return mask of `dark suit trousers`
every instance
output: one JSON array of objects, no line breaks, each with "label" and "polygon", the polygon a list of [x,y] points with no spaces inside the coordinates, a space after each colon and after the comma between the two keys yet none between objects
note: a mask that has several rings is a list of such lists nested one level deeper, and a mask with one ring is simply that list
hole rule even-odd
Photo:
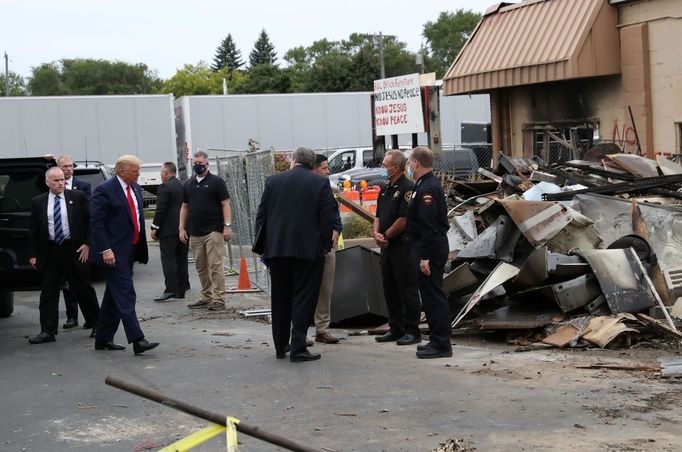
[{"label": "dark suit trousers", "polygon": [[160,238],[159,243],[161,260],[165,283],[165,292],[183,295],[189,287],[188,276],[188,253],[189,245],[181,242],[177,233],[172,236]]},{"label": "dark suit trousers", "polygon": [[70,287],[66,288],[62,291],[64,297],[66,314],[67,319],[71,319],[78,320],[78,301],[76,296],[73,291]]},{"label": "dark suit trousers", "polygon": [[[423,307],[429,327],[429,335],[430,343],[437,349],[442,351],[452,349],[450,340],[452,332],[450,318],[449,303],[442,289],[444,269],[447,258],[449,245],[446,236],[436,238],[433,245],[436,249],[432,251],[429,261],[431,275],[427,276],[419,270],[418,285]],[[414,249],[419,249],[417,242]],[[418,266],[419,257],[415,258]]]},{"label": "dark suit trousers", "polygon": [[133,249],[127,263],[117,259],[114,267],[105,266],[106,289],[102,301],[101,310],[96,332],[96,341],[112,342],[120,321],[123,325],[128,343],[143,339],[144,335],[139,324],[135,308],[136,302],[136,294],[133,283],[133,267],[134,251]]},{"label": "dark suit trousers", "polygon": [[390,330],[399,336],[408,333],[419,335],[419,323],[421,312],[421,306],[419,298],[417,278],[418,267],[415,263],[413,247],[411,243],[396,242],[381,250],[381,265],[384,293],[388,309]]},{"label": "dark suit trousers", "polygon": [[269,260],[272,293],[271,298],[272,326],[274,344],[277,352],[284,352],[289,340],[291,331],[291,356],[297,355],[306,351],[306,335],[308,327],[313,323],[316,306],[320,288],[324,265],[323,258],[313,261],[289,257],[285,258],[274,258]]},{"label": "dark suit trousers", "polygon": [[85,271],[77,261],[70,242],[66,241],[61,245],[49,242],[46,260],[41,276],[41,292],[39,305],[41,329],[42,331],[53,335],[57,334],[59,316],[58,312],[60,288],[63,280],[67,280],[75,296],[86,321],[96,325],[100,309],[95,292],[87,279]]}]

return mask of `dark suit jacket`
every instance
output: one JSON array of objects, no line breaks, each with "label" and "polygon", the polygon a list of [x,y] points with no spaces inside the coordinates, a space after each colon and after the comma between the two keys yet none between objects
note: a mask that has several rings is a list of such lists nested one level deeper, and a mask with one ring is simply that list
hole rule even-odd
[{"label": "dark suit jacket", "polygon": [[83,192],[86,196],[88,203],[91,199],[91,184],[85,181],[72,177],[72,187],[69,188],[72,190],[78,190]]},{"label": "dark suit jacket", "polygon": [[157,193],[157,199],[155,215],[153,220],[153,224],[158,227],[157,235],[160,239],[172,236],[178,236],[180,210],[183,200],[183,184],[175,176],[159,186]]},{"label": "dark suit jacket", "polygon": [[[71,245],[73,249],[73,259],[78,263],[76,251],[81,245],[89,243],[89,231],[90,209],[89,203],[84,193],[66,189],[63,194],[66,204],[67,216],[69,225]],[[47,211],[49,191],[33,198],[32,203],[30,237],[31,257],[37,257],[36,266],[39,272],[43,271],[47,256],[49,236]]]},{"label": "dark suit jacket", "polygon": [[143,211],[143,201],[141,187],[137,184],[133,184],[131,188],[135,195],[137,200],[140,224],[139,240],[135,248],[132,244],[134,233],[132,218],[127,198],[119,182],[117,177],[113,177],[97,186],[93,194],[91,209],[91,222],[92,244],[90,252],[90,260],[99,265],[105,266],[101,253],[110,248],[114,253],[116,260],[122,262],[127,262],[134,251],[133,260],[146,264],[148,260],[148,252]]},{"label": "dark suit jacket", "polygon": [[292,257],[310,260],[314,260],[324,255],[331,249],[333,217],[331,207],[334,201],[328,179],[316,174],[305,168],[298,166],[289,170],[272,176],[267,179],[256,219],[256,231],[265,226],[265,248],[264,259],[270,259],[276,257]]}]

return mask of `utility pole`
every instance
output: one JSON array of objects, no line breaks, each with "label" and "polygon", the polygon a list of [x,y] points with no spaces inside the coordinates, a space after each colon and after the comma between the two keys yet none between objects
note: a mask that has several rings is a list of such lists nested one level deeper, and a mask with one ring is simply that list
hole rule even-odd
[{"label": "utility pole", "polygon": [[422,46],[416,55],[415,60],[416,66],[420,67],[421,73],[422,74],[426,73],[425,72],[424,55],[424,51],[423,44]]},{"label": "utility pole", "polygon": [[5,96],[8,97],[9,95],[9,81],[8,60],[8,56],[7,52],[4,53],[5,65]]},{"label": "utility pole", "polygon": [[383,79],[385,78],[384,52],[383,34],[380,31],[378,35],[373,35],[373,41],[374,47],[379,49],[380,67],[380,78]]}]

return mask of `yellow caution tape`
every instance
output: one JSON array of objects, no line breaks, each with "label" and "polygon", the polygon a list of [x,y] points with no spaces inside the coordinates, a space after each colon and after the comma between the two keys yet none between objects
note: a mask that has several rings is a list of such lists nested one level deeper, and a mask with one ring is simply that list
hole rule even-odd
[{"label": "yellow caution tape", "polygon": [[226,432],[227,452],[237,452],[238,448],[237,430],[237,426],[240,421],[233,417],[227,417],[226,422]]},{"label": "yellow caution tape", "polygon": [[[205,442],[220,434],[227,429],[226,427],[218,424],[212,424],[207,427],[190,435],[159,450],[158,452],[184,452]],[[229,444],[228,449],[229,451]]]}]

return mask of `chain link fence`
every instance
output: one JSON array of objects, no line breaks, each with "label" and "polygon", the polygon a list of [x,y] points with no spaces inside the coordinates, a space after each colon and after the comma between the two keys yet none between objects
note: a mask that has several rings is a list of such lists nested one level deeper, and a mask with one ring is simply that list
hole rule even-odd
[{"label": "chain link fence", "polygon": [[250,251],[255,235],[255,218],[267,177],[274,174],[274,160],[273,151],[267,150],[248,153],[242,152],[232,152],[227,155],[216,158],[217,174],[224,179],[230,193],[232,213],[232,240],[228,243],[227,268],[228,272],[232,274],[238,273],[241,259],[245,258],[251,278],[255,285],[266,293],[270,295],[270,284],[269,275],[266,268],[257,256]]}]

